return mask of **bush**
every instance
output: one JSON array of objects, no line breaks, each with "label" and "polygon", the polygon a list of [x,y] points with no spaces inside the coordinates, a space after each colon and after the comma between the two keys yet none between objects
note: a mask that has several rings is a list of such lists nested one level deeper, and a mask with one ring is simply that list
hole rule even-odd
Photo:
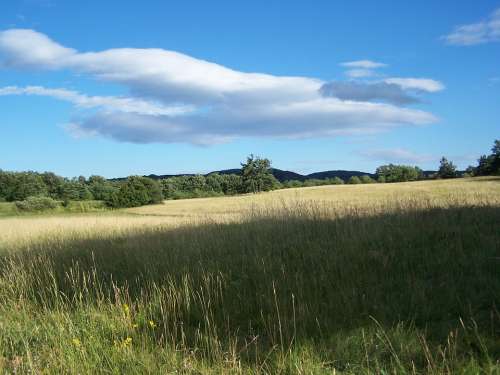
[{"label": "bush", "polygon": [[283,182],[282,186],[284,187],[282,188],[294,188],[303,187],[304,185],[305,184],[301,181],[297,180],[288,180],[284,182]]},{"label": "bush", "polygon": [[327,184],[334,185],[344,184],[344,180],[338,177],[334,177],[327,180]]},{"label": "bush", "polygon": [[63,206],[65,207],[65,211],[72,212],[87,212],[102,211],[107,208],[105,201],[89,200],[85,201],[69,201],[63,202]]},{"label": "bush", "polygon": [[150,204],[160,203],[163,199],[162,190],[159,183],[156,181],[146,177],[135,176],[131,176],[124,182],[122,184],[117,192],[113,192],[106,201],[107,205],[115,208],[128,207],[135,207]]},{"label": "bush", "polygon": [[31,196],[22,201],[16,201],[15,204],[18,210],[29,212],[33,212],[40,211],[55,209],[59,206],[59,202],[49,197],[41,196]]},{"label": "bush", "polygon": [[360,179],[361,183],[366,184],[371,183],[375,183],[376,181],[369,176],[368,175],[364,175],[360,177]]},{"label": "bush", "polygon": [[352,176],[348,179],[347,184],[360,184],[362,183],[359,177],[355,176]]}]

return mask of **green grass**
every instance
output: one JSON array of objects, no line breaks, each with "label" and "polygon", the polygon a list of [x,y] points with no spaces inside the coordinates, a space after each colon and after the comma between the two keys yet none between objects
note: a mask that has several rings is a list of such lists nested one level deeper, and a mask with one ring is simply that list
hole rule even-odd
[{"label": "green grass", "polygon": [[338,217],[330,215],[324,207],[309,204],[251,213],[239,222],[198,224],[169,229],[142,228],[117,236],[89,238],[42,238],[35,242],[16,247],[3,244],[0,260],[0,369],[6,373],[142,373],[399,374],[500,374],[500,207],[477,203],[459,207],[441,208],[410,205],[375,215],[366,215],[361,208],[354,208]]},{"label": "green grass", "polygon": [[[46,215],[51,214],[72,213],[76,213],[99,212],[108,210],[104,202],[102,201],[90,200],[92,201],[70,201],[66,207],[61,205],[55,209],[47,210],[42,214]],[[17,208],[14,202],[0,202],[0,218],[5,217],[27,215],[31,216],[36,215],[40,215],[40,212],[23,212]]]},{"label": "green grass", "polygon": [[0,217],[3,217],[17,215],[18,213],[17,209],[14,203],[12,202],[0,202]]}]

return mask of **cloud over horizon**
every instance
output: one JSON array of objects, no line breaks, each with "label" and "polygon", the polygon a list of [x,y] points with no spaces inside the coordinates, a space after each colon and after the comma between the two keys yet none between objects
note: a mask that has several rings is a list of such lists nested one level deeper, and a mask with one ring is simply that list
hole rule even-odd
[{"label": "cloud over horizon", "polygon": [[[441,91],[445,87],[438,81],[419,78],[389,78],[379,82],[327,82],[314,78],[240,72],[218,64],[194,58],[181,53],[162,49],[146,49],[128,48],[110,49],[99,52],[81,52],[61,45],[38,31],[24,29],[11,29],[0,33],[0,69],[50,71],[63,70],[85,75],[100,81],[122,85],[129,92],[129,96],[93,96],[62,88],[48,88],[37,86],[18,87],[14,86],[0,88],[0,95],[36,95],[47,96],[73,103],[79,109],[94,109],[86,116],[69,122],[68,128],[74,133],[104,136],[119,141],[141,143],[158,142],[162,143],[181,142],[197,144],[211,144],[225,142],[242,137],[306,138],[342,135],[371,134],[403,125],[416,125],[436,122],[436,117],[429,112],[401,106],[417,102],[414,93]],[[370,70],[387,65],[367,60],[342,63],[349,68]]]}]

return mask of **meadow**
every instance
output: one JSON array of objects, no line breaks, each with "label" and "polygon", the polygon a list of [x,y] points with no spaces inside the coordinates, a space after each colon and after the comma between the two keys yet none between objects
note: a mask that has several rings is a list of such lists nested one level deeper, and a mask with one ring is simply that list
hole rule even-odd
[{"label": "meadow", "polygon": [[0,373],[145,374],[170,373],[213,374],[500,374],[500,178],[485,177],[387,184],[343,185],[280,190],[261,194],[169,201],[159,205],[117,210],[82,213],[61,212],[44,215],[19,215],[6,207],[0,217]]}]

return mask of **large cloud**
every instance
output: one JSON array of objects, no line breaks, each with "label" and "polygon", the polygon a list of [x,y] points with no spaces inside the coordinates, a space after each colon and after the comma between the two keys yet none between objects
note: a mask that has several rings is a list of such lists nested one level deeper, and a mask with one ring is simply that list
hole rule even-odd
[{"label": "large cloud", "polygon": [[[85,133],[110,137],[119,141],[140,142],[183,142],[207,144],[223,142],[240,137],[276,137],[297,138],[371,133],[385,130],[398,125],[413,125],[430,123],[436,120],[431,113],[393,105],[412,102],[405,94],[408,84],[402,81],[386,82],[384,85],[397,92],[399,99],[390,100],[379,95],[345,95],[326,90],[328,83],[314,78],[273,76],[268,74],[239,72],[220,65],[168,50],[123,48],[106,50],[101,52],[80,52],[63,46],[34,30],[16,30],[0,31],[0,65],[7,68],[49,70],[67,70],[88,75],[102,81],[117,83],[127,87],[132,97],[108,97],[90,96],[69,90],[38,87],[10,87],[2,89],[4,94],[29,95],[45,95],[72,102],[80,108],[97,108],[98,112],[71,122],[69,128],[79,134]],[[378,99],[387,101],[381,104]]]}]

